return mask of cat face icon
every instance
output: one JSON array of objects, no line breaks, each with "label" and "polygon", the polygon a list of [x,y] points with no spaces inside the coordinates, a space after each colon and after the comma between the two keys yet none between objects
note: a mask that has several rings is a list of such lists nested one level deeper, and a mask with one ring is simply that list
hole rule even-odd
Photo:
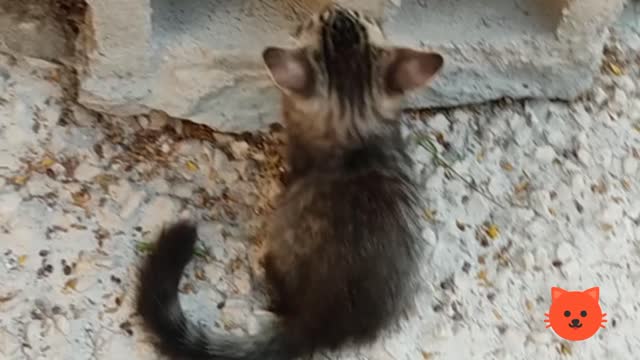
[{"label": "cat face icon", "polygon": [[595,287],[584,291],[568,291],[554,286],[551,290],[552,296],[552,304],[545,320],[547,324],[547,328],[551,327],[557,335],[567,340],[575,341],[579,341],[587,339],[591,337],[601,328],[606,328],[602,323],[607,322],[599,304],[599,288]]}]

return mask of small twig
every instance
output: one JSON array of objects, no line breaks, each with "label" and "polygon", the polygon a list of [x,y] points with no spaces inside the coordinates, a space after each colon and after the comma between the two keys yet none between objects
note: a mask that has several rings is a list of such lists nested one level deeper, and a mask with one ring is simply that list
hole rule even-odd
[{"label": "small twig", "polygon": [[478,193],[486,199],[500,208],[504,208],[504,206],[480,189],[479,190],[478,186],[469,181],[458,172],[448,163],[443,159],[439,156],[437,148],[432,139],[427,135],[422,135],[417,137],[418,144],[424,148],[431,153],[434,158],[434,164],[437,166],[441,166],[445,168],[462,180],[465,184]]}]

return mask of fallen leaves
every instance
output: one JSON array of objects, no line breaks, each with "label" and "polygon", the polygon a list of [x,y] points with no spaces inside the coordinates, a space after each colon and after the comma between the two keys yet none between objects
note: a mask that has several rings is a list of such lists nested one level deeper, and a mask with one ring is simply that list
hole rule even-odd
[{"label": "fallen leaves", "polygon": [[76,288],[78,283],[78,279],[74,277],[66,281],[63,287],[63,291],[72,291],[70,290],[76,291]]},{"label": "fallen leaves", "polygon": [[511,172],[514,168],[512,164],[510,162],[506,161],[500,161],[500,167],[504,170],[508,172]]},{"label": "fallen leaves", "polygon": [[27,259],[27,255],[22,255],[20,256],[19,256],[17,260],[18,264],[18,265],[23,266],[24,266],[24,263],[25,265]]},{"label": "fallen leaves", "polygon": [[83,207],[84,208],[91,199],[91,195],[90,194],[86,189],[82,189],[82,190],[75,192],[71,194],[73,204],[79,207]]},{"label": "fallen leaves", "polygon": [[197,163],[191,160],[190,160],[186,162],[186,167],[188,171],[194,172],[199,170],[199,167]]},{"label": "fallen leaves", "polygon": [[623,69],[617,64],[613,62],[607,62],[607,66],[609,70],[612,74],[616,76],[620,76],[624,74]]},{"label": "fallen leaves", "polygon": [[485,230],[485,233],[493,240],[497,238],[499,235],[500,234],[498,226],[494,224],[490,224]]}]

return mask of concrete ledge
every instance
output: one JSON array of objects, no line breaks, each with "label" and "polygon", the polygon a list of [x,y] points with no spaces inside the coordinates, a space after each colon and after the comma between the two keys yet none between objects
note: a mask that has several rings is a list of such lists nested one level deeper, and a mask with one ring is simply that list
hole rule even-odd
[{"label": "concrete ledge", "polygon": [[[142,113],[154,109],[165,111],[171,116],[189,119],[225,131],[242,131],[259,129],[279,119],[277,94],[265,74],[259,55],[265,45],[290,43],[289,33],[297,20],[324,5],[328,0],[295,1],[215,0],[88,0],[89,9],[81,46],[86,62],[82,65],[79,101],[92,109],[123,115]],[[342,0],[346,4],[385,18],[385,27],[391,39],[400,44],[437,49],[445,54],[448,61],[442,77],[435,82],[433,88],[415,96],[410,105],[418,107],[458,105],[506,97],[542,97],[572,99],[590,86],[594,72],[598,68],[607,26],[615,20],[623,8],[624,0],[468,0],[448,1],[436,0],[390,1]]]}]

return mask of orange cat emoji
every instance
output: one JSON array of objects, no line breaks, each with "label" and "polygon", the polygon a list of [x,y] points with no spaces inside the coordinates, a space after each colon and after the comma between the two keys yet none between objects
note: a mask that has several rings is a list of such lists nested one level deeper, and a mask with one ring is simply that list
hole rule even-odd
[{"label": "orange cat emoji", "polygon": [[549,318],[544,321],[548,323],[547,328],[551,327],[557,335],[567,340],[575,341],[579,341],[587,339],[591,337],[601,328],[606,328],[602,323],[607,322],[599,304],[599,287],[595,287],[584,291],[568,291],[554,286],[551,290],[552,298],[552,303],[548,314],[544,314]]}]

